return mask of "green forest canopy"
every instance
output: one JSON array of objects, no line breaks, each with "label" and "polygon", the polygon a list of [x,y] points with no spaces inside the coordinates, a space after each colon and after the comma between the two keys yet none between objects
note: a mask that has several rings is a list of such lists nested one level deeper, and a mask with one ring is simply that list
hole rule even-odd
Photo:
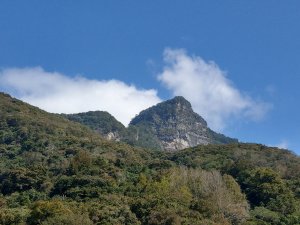
[{"label": "green forest canopy", "polygon": [[224,145],[214,145],[200,146],[172,153],[150,150],[131,146],[127,144],[107,141],[85,126],[72,122],[61,116],[48,113],[4,94],[0,94],[0,224],[41,224],[45,225],[56,224],[199,224],[286,224],[291,225],[300,224],[300,158],[288,151],[256,144],[248,144],[236,143]]}]

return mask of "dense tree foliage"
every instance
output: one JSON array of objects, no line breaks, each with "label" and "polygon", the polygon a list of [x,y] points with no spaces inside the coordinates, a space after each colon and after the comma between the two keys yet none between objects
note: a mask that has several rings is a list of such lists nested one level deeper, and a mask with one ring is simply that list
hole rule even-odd
[{"label": "dense tree foliage", "polygon": [[66,225],[93,224],[103,225],[112,224],[146,224],[156,225],[161,224],[215,224],[252,224],[281,224],[291,225],[300,224],[300,159],[291,152],[254,144],[234,144],[201,146],[172,153],[168,153],[133,147],[124,143],[107,141],[88,128],[77,123],[68,120],[62,116],[47,113],[4,94],[0,95],[0,224],[7,225],[13,224],[26,225],[40,224],[45,225],[62,224]]}]

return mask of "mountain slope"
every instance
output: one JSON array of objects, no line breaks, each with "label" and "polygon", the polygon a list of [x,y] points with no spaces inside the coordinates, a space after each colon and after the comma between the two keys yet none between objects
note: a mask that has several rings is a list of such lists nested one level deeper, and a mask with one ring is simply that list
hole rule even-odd
[{"label": "mountain slope", "polygon": [[[45,224],[134,224],[175,224],[171,221],[180,221],[190,224],[200,221],[218,224],[218,217],[222,219],[219,224],[228,223],[231,218],[222,218],[224,214],[234,214],[233,207],[228,207],[220,212],[214,212],[215,218],[206,218],[198,211],[190,208],[192,199],[194,195],[189,188],[189,180],[193,179],[194,174],[198,176],[199,186],[205,177],[217,178],[222,191],[227,192],[226,201],[235,206],[240,205],[241,212],[238,217],[240,221],[244,221],[248,215],[246,198],[239,190],[237,194],[232,190],[230,184],[239,188],[237,183],[229,176],[224,176],[218,172],[211,174],[205,171],[184,169],[182,170],[171,161],[166,159],[158,152],[137,148],[118,142],[107,141],[85,126],[70,121],[59,115],[51,114],[13,98],[0,92],[0,205],[0,224],[6,225],[15,224],[26,224],[30,225]],[[191,173],[183,183],[180,179],[185,172]],[[239,196],[240,200],[235,200],[235,196]],[[209,190],[214,198],[213,190]],[[204,201],[209,202],[211,197]],[[224,205],[218,205],[219,209]]]},{"label": "mountain slope", "polygon": [[208,144],[173,152],[154,151],[130,146],[124,143],[107,141],[94,131],[78,123],[69,121],[63,116],[51,114],[13,98],[0,92],[0,224],[7,225],[15,224],[22,225],[54,225],[59,224],[74,225],[85,224],[89,225],[96,224],[156,225],[163,224],[212,224],[216,225],[231,224],[237,225],[268,224],[281,224],[294,225],[300,222],[300,178],[300,159],[291,152],[255,144],[234,144],[220,145]]}]

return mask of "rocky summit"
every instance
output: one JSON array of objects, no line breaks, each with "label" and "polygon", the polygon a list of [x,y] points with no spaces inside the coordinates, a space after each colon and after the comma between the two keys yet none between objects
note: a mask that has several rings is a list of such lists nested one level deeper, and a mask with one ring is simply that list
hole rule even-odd
[{"label": "rocky summit", "polygon": [[174,98],[158,104],[143,111],[131,121],[130,126],[141,127],[142,129],[146,129],[151,133],[159,140],[161,148],[168,151],[174,151],[202,144],[217,143],[223,143],[238,142],[236,140],[217,133],[208,128],[207,123],[201,116],[194,112],[190,103],[184,97],[178,96]]}]

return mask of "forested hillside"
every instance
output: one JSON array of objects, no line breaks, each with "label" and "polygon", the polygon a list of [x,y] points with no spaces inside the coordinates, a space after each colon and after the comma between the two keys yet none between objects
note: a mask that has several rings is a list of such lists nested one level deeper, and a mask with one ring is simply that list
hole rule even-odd
[{"label": "forested hillside", "polygon": [[119,142],[107,141],[89,128],[68,120],[62,116],[48,113],[2,93],[0,99],[0,224],[56,225],[61,224],[68,225],[97,224],[101,225],[114,224],[147,224],[151,225],[166,224],[200,224],[204,225],[243,224],[247,225],[260,224],[284,224],[291,225],[300,224],[300,159],[291,152],[255,144],[238,144],[200,146],[173,153],[143,149]]}]

